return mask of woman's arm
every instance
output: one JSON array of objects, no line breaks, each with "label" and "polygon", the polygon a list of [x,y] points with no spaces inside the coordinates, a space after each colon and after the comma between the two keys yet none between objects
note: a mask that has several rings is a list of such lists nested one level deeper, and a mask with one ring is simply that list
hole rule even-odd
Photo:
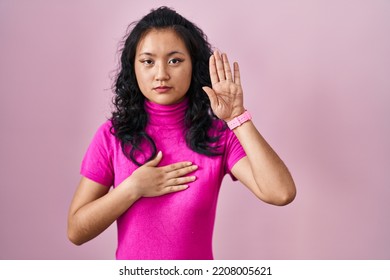
[{"label": "woman's arm", "polygon": [[285,205],[291,202],[295,198],[296,190],[294,182],[291,175],[286,166],[258,131],[252,122],[248,121],[233,130],[238,139],[246,152],[247,156],[238,161],[232,168],[233,175],[252,191],[260,199],[268,203],[276,205]]},{"label": "woman's arm", "polygon": [[[291,202],[295,198],[296,192],[295,184],[289,171],[283,162],[261,135],[254,125],[251,121],[248,121],[233,130],[238,139],[246,152],[247,156],[238,161],[232,168],[233,175],[252,191],[257,197],[266,202],[277,205],[285,205]],[[234,73],[232,74],[227,56],[216,51],[210,58],[210,75],[212,84],[212,88],[208,87],[203,88],[209,97],[213,112],[221,119],[227,122],[240,115],[245,111],[243,103],[243,93],[240,80],[240,76],[238,64],[234,62]]]},{"label": "woman's arm", "polygon": [[192,182],[197,179],[193,176],[186,176],[198,168],[190,162],[180,162],[161,167],[157,167],[162,158],[162,154],[160,151],[154,160],[152,160],[135,170],[132,175],[126,179],[114,189],[109,192],[109,188],[86,178],[82,177],[71,204],[68,217],[68,237],[75,245],[80,245],[94,238],[106,229],[136,201],[142,197],[153,197],[184,190],[189,186],[186,184]]},{"label": "woman's arm", "polygon": [[68,237],[70,241],[77,245],[80,245],[94,238],[106,229],[122,214],[138,199],[134,193],[130,191],[127,187],[119,186],[110,192],[108,187],[104,186],[85,177],[82,177],[71,204],[68,217]]}]

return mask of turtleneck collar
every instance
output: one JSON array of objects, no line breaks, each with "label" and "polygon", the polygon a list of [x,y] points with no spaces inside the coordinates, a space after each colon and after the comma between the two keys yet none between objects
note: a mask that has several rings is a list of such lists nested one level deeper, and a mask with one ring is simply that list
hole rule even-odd
[{"label": "turtleneck collar", "polygon": [[185,114],[188,107],[188,98],[185,99],[176,104],[166,105],[157,104],[145,99],[145,109],[148,115],[150,125],[165,125],[179,127],[183,127],[185,124]]}]

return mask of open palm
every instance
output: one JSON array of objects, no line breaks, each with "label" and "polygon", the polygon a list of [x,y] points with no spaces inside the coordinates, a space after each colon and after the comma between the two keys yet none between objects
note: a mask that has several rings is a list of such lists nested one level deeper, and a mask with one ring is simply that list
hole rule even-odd
[{"label": "open palm", "polygon": [[238,62],[233,64],[233,75],[232,73],[226,53],[221,55],[217,50],[211,57],[209,62],[211,83],[212,83],[212,88],[204,86],[203,88],[210,100],[212,110],[217,117],[223,120],[228,121],[241,114],[245,111],[243,104],[243,93],[241,85]]}]

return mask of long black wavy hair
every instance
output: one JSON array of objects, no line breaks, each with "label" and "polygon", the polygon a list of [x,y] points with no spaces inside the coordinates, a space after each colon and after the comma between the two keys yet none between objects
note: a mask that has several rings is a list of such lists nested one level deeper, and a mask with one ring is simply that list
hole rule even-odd
[{"label": "long black wavy hair", "polygon": [[[130,24],[121,49],[121,56],[119,68],[113,88],[115,94],[113,100],[114,107],[111,120],[112,124],[111,133],[117,137],[121,143],[122,150],[126,157],[139,166],[155,157],[157,153],[155,142],[145,131],[148,120],[148,116],[144,107],[145,98],[138,86],[134,68],[135,56],[137,45],[146,33],[152,29],[173,29],[184,42],[190,54],[192,62],[192,77],[190,86],[186,95],[189,101],[189,107],[185,114],[186,142],[188,147],[198,153],[210,156],[221,155],[218,151],[219,147],[214,144],[220,139],[218,133],[213,135],[209,133],[213,122],[217,117],[212,113],[208,96],[202,91],[202,86],[211,86],[208,63],[212,50],[203,31],[194,24],[183,17],[175,11],[166,7],[161,7],[152,11],[139,21]],[[150,146],[151,153],[147,155],[140,148],[141,143],[145,143]],[[138,162],[136,156],[139,151],[145,155],[145,162]]]}]

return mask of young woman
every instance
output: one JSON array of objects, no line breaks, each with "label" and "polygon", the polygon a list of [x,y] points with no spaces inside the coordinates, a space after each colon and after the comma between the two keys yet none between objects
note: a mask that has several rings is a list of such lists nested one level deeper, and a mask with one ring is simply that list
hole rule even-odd
[{"label": "young woman", "polygon": [[213,259],[212,238],[218,194],[223,177],[228,174],[245,185],[262,201],[276,205],[285,205],[293,200],[296,192],[293,180],[285,165],[257,130],[244,106],[239,68],[236,62],[231,70],[227,55],[217,51],[213,53],[203,31],[171,9],[162,7],[152,11],[138,22],[127,36],[122,50],[121,67],[115,82],[114,112],[111,119],[102,125],[95,135],[82,162],[81,173],[82,177],[70,207],[68,222],[68,237],[74,243],[79,245],[94,238],[116,221],[118,229],[117,259]]}]

